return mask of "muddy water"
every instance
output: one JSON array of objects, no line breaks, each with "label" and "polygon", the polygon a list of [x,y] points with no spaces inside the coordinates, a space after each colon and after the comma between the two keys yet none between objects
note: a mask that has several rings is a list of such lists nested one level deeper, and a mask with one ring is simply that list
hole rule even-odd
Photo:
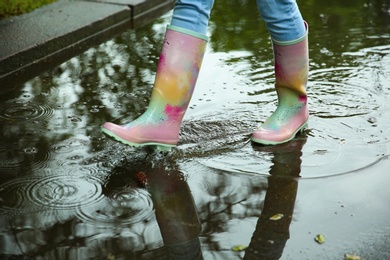
[{"label": "muddy water", "polygon": [[[272,51],[268,34],[257,13],[254,1],[216,1],[209,30],[210,40],[197,87],[184,121],[178,147],[166,155],[151,150],[126,147],[104,136],[99,129],[104,121],[126,122],[140,115],[147,108],[165,25],[169,22],[169,14],[138,30],[125,33],[27,82],[19,89],[0,98],[0,259],[166,259],[182,254],[184,259],[256,259],[343,259],[346,253],[369,259],[389,259],[390,170],[390,4],[385,1],[350,1],[299,1],[300,8],[310,27],[310,73],[308,87],[311,116],[308,129],[289,143],[272,147],[252,145],[249,141],[250,134],[275,108],[276,103],[273,82]],[[319,233],[326,237],[321,245],[314,240]]]}]

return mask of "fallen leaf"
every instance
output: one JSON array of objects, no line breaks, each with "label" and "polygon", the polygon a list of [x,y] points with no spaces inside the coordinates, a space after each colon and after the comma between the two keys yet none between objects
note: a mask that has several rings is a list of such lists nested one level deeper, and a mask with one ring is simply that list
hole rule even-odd
[{"label": "fallen leaf", "polygon": [[233,246],[231,249],[236,252],[243,251],[248,247],[245,245],[236,245],[238,246]]},{"label": "fallen leaf", "polygon": [[274,215],[269,218],[271,220],[275,220],[273,221],[279,220],[284,217],[284,215],[280,213]]},{"label": "fallen leaf", "polygon": [[360,257],[355,255],[348,254],[345,254],[345,260],[364,260]]},{"label": "fallen leaf", "polygon": [[319,234],[315,237],[315,241],[320,244],[324,243],[325,241],[325,236],[323,234]]}]

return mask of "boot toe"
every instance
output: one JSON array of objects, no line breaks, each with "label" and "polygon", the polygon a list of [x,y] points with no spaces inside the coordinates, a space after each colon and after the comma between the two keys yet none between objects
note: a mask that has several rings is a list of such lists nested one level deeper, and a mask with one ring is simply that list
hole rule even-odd
[{"label": "boot toe", "polygon": [[169,127],[164,127],[164,125],[154,126],[148,126],[140,127],[142,126],[133,127],[118,125],[108,122],[103,124],[101,128],[102,132],[108,135],[121,142],[131,146],[156,145],[171,147],[176,146],[178,139],[178,130],[172,129],[168,126]]},{"label": "boot toe", "polygon": [[114,133],[118,130],[118,128],[122,127],[120,126],[110,122],[107,122],[102,125],[102,130],[104,130]]},{"label": "boot toe", "polygon": [[127,136],[126,131],[126,130],[123,126],[114,124],[114,123],[107,122],[103,124],[101,128],[102,132],[116,139],[120,138],[121,139],[128,141],[126,137]]},{"label": "boot toe", "polygon": [[293,129],[294,128],[290,128],[286,127],[276,130],[274,130],[266,129],[261,127],[252,134],[252,136],[251,140],[256,143],[267,145],[274,145],[284,143],[289,141],[293,139],[297,133],[301,131],[306,128],[307,124],[307,121],[306,121],[298,127]]},{"label": "boot toe", "polygon": [[252,141],[260,144],[271,145],[282,143],[291,138],[291,134],[288,133],[284,131],[276,130],[272,130],[261,128],[257,130],[252,134]]}]

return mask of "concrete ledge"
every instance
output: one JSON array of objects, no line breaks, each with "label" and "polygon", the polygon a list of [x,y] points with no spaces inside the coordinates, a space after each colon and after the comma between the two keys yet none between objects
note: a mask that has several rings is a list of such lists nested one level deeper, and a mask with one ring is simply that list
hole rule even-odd
[{"label": "concrete ledge", "polygon": [[123,5],[129,6],[131,8],[132,16],[132,28],[137,28],[141,27],[145,25],[151,21],[159,17],[170,10],[174,8],[174,0],[85,0],[90,1],[104,3]]},{"label": "concrete ledge", "polygon": [[46,6],[27,14],[0,21],[0,94],[10,91],[27,80],[66,61],[93,46],[99,44],[128,29],[137,28],[146,24],[172,9],[174,0],[99,0],[91,1],[86,0],[82,1],[60,1]]}]

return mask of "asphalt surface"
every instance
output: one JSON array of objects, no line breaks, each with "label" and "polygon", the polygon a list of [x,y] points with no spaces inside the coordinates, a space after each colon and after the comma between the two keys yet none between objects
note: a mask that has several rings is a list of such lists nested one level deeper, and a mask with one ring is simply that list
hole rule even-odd
[{"label": "asphalt surface", "polygon": [[147,24],[173,8],[174,0],[59,0],[52,4],[44,6],[27,14],[0,20],[0,94],[11,91],[27,80],[83,52],[92,46],[99,44],[126,30],[138,28]]}]

